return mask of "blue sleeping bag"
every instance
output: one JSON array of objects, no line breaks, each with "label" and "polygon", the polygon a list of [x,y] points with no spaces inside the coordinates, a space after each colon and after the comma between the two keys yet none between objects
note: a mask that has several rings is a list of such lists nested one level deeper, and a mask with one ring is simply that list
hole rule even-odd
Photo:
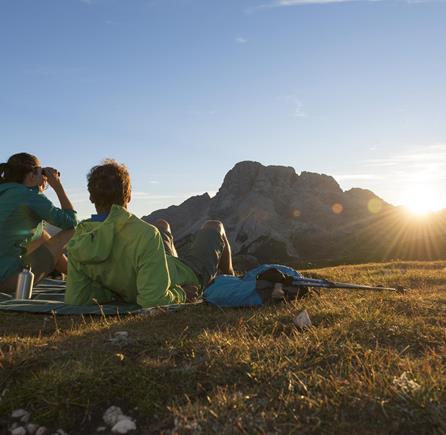
[{"label": "blue sleeping bag", "polygon": [[222,307],[248,307],[259,306],[263,304],[260,296],[256,289],[257,276],[262,273],[270,269],[276,269],[288,276],[290,276],[297,280],[305,279],[299,272],[289,267],[276,264],[264,264],[250,270],[241,278],[228,275],[221,275],[216,278],[213,283],[204,290],[203,299],[208,303]]}]

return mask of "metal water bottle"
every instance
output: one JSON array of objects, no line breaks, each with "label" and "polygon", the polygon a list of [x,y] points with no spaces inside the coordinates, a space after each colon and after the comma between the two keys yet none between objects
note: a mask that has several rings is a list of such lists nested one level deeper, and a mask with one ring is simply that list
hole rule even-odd
[{"label": "metal water bottle", "polygon": [[17,283],[16,292],[16,299],[29,299],[31,298],[34,280],[34,275],[31,270],[31,266],[26,266],[20,274],[19,274]]}]

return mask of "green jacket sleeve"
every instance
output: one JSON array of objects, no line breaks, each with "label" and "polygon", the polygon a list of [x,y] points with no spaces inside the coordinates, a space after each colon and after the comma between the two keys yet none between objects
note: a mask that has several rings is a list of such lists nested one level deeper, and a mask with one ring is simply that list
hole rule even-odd
[{"label": "green jacket sleeve", "polygon": [[54,205],[43,193],[32,191],[27,204],[34,213],[41,219],[64,230],[75,228],[77,224],[76,212],[73,210],[65,210],[54,206]]},{"label": "green jacket sleeve", "polygon": [[157,229],[149,238],[141,238],[138,244],[138,248],[136,262],[137,284],[137,303],[144,308],[182,302],[169,289],[171,282],[164,248],[160,233]]},{"label": "green jacket sleeve", "polygon": [[67,304],[76,305],[92,305],[97,303],[102,304],[112,302],[114,298],[113,293],[109,290],[100,286],[83,273],[77,265],[69,258],[68,261],[67,288],[65,294],[64,302]]}]

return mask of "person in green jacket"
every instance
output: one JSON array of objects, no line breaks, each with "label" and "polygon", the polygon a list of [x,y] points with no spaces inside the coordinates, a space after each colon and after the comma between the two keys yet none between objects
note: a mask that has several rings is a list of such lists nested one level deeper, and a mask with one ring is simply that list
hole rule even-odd
[{"label": "person in green jacket", "polygon": [[[25,266],[30,266],[37,282],[56,269],[63,273],[67,273],[67,260],[63,252],[65,245],[74,232],[73,228],[77,225],[76,213],[64,190],[57,170],[48,167],[42,168],[38,158],[28,153],[19,153],[10,157],[7,162],[0,164],[0,291],[11,293],[15,291],[18,275]],[[46,184],[52,187],[57,195],[60,202],[60,208],[56,207],[43,193]],[[44,221],[63,229],[56,236],[52,237],[45,231],[43,225]]]},{"label": "person in green jacket", "polygon": [[199,232],[189,251],[182,257],[178,258],[168,223],[164,221],[157,222],[157,226],[146,223],[128,211],[127,207],[131,199],[130,176],[126,167],[113,160],[106,160],[103,164],[93,167],[87,176],[90,200],[94,203],[97,213],[79,224],[68,246],[68,266],[67,289],[65,295],[65,303],[77,305],[100,304],[111,302],[135,303],[145,308],[176,303],[183,303],[194,299],[207,284],[212,280],[219,270],[224,273],[233,274],[230,247],[222,224],[217,221],[210,221]]}]

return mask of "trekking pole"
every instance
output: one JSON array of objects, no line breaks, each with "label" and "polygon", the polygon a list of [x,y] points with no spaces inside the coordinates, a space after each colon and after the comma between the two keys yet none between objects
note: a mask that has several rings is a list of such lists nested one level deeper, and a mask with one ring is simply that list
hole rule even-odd
[{"label": "trekking pole", "polygon": [[305,278],[301,280],[292,281],[294,286],[305,287],[328,288],[351,289],[377,290],[393,291],[399,293],[404,293],[408,290],[401,286],[394,287],[374,286],[346,283],[331,281],[323,279],[309,279]]}]

